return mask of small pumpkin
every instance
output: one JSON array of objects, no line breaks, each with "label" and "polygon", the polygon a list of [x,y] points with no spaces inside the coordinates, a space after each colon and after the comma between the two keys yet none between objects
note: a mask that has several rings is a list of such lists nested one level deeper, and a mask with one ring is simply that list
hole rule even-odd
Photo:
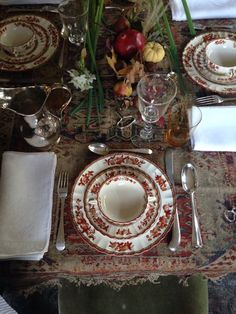
[{"label": "small pumpkin", "polygon": [[165,55],[165,51],[162,45],[156,42],[149,42],[145,44],[143,52],[143,58],[145,60],[143,61],[156,63],[162,61]]}]

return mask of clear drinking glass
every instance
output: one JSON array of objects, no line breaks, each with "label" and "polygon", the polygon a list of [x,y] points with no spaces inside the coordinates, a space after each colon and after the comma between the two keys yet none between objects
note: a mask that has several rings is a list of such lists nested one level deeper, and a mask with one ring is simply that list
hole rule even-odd
[{"label": "clear drinking glass", "polygon": [[141,129],[139,136],[137,136],[131,141],[136,145],[140,142],[151,141],[153,138],[153,123],[156,123],[166,112],[169,105],[175,97],[177,92],[177,87],[175,81],[167,74],[147,74],[140,80],[137,86],[138,104],[139,110],[141,114],[144,125],[143,129]]},{"label": "clear drinking glass", "polygon": [[188,108],[186,105],[185,100],[177,102],[168,108],[168,118],[167,127],[165,135],[165,141],[171,146],[176,147],[180,147],[186,145],[190,139],[197,127],[200,123],[202,119],[202,113],[199,107],[195,106]]},{"label": "clear drinking glass", "polygon": [[85,40],[86,34],[88,27],[88,10],[89,0],[64,0],[59,4],[58,9],[63,26],[62,32],[68,39],[71,43],[80,46]]}]

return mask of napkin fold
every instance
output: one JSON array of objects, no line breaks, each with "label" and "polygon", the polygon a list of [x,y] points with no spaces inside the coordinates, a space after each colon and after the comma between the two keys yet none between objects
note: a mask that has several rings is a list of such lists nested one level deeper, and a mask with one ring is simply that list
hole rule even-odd
[{"label": "napkin fold", "polygon": [[202,115],[202,119],[200,123],[192,135],[191,142],[193,150],[200,151],[227,151],[236,152],[236,125],[235,121],[236,111],[236,106],[227,106],[213,106],[201,107]]},{"label": "napkin fold", "polygon": [[0,259],[11,259],[38,260],[42,258],[44,254],[48,249],[51,229],[51,222],[53,198],[53,192],[56,162],[56,155],[51,152],[33,153],[9,152],[3,154],[1,171],[0,194]]},{"label": "napkin fold", "polygon": [[58,4],[63,0],[0,0],[0,5],[16,5],[33,4]]},{"label": "napkin fold", "polygon": [[[188,0],[187,2],[191,15],[192,19],[204,19],[225,18],[236,18],[236,1],[234,0]],[[170,0],[170,4],[172,15],[172,19],[178,21],[186,20],[186,17],[183,5],[181,0]]]}]

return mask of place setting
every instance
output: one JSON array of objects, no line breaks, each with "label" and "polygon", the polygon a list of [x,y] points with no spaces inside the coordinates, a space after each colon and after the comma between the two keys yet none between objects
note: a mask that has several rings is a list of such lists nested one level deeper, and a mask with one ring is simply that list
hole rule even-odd
[{"label": "place setting", "polygon": [[234,32],[219,31],[217,32],[207,32],[196,36],[185,46],[182,57],[183,65],[186,72],[193,81],[204,88],[212,92],[227,95],[231,95],[236,93],[236,88],[235,69],[236,64],[235,55],[235,41],[236,37]]},{"label": "place setting", "polygon": [[58,31],[55,25],[47,19],[43,17],[35,15],[29,15],[19,15],[8,18],[0,22],[0,55],[1,61],[0,66],[0,70],[14,72],[31,70],[40,66],[47,62],[54,54],[58,50],[60,39]]}]

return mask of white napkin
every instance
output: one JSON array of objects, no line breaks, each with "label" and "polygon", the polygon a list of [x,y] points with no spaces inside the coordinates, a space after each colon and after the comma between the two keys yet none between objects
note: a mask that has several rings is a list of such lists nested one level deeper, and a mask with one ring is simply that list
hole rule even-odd
[{"label": "white napkin", "polygon": [[53,152],[32,153],[10,152],[5,152],[3,155],[1,173],[0,196],[0,259],[14,259],[37,260],[41,259],[48,248],[51,229],[51,222],[53,195],[54,180],[56,164],[56,156]]},{"label": "white napkin", "polygon": [[[225,18],[236,18],[236,0],[186,0],[191,14],[192,19],[204,19]],[[182,0],[170,0],[170,5],[172,13],[172,19],[178,21],[186,20],[186,17],[183,5],[182,4]]]},{"label": "white napkin", "polygon": [[236,152],[236,125],[235,121],[236,113],[236,106],[227,106],[215,106],[201,107],[202,115],[202,120],[192,135],[191,141],[193,150],[202,151],[227,151]]},{"label": "white napkin", "polygon": [[0,5],[16,5],[33,4],[57,4],[61,2],[63,0],[0,0]]},{"label": "white napkin", "polygon": [[11,307],[9,305],[5,300],[6,299],[2,299],[4,298],[0,296],[0,313],[5,314],[17,314],[17,312]]}]

